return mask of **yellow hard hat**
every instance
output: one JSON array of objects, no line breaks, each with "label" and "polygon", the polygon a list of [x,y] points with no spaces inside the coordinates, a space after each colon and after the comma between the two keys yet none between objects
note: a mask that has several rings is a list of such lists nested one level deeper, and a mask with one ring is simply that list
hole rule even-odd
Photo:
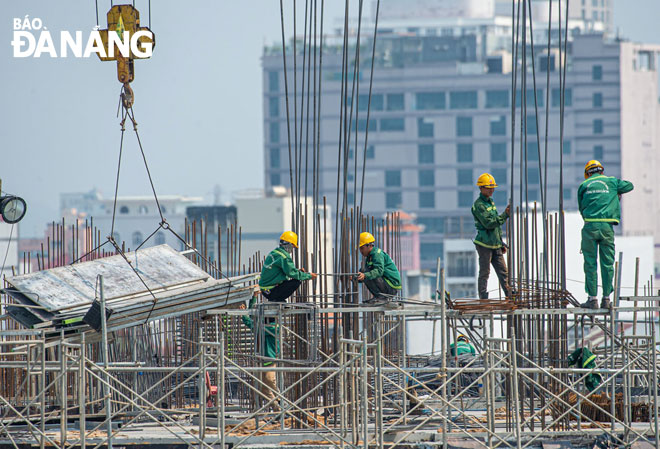
[{"label": "yellow hard hat", "polygon": [[491,174],[487,173],[482,173],[484,174],[480,175],[477,181],[477,186],[482,187],[494,188],[498,186],[497,185],[494,178]]},{"label": "yellow hard hat", "polygon": [[293,244],[294,248],[298,248],[298,238],[297,234],[292,231],[285,231],[280,237],[280,241],[284,241]]},{"label": "yellow hard hat", "polygon": [[594,173],[598,172],[602,173],[604,169],[601,163],[597,160],[590,160],[585,166],[584,173],[585,179],[586,179]]},{"label": "yellow hard hat", "polygon": [[457,337],[457,341],[464,341],[465,343],[469,343],[469,339],[464,335],[463,334],[459,334]]},{"label": "yellow hard hat", "polygon": [[368,232],[364,232],[360,234],[359,243],[359,247],[361,247],[365,245],[376,241],[375,240],[374,236],[370,233]]}]

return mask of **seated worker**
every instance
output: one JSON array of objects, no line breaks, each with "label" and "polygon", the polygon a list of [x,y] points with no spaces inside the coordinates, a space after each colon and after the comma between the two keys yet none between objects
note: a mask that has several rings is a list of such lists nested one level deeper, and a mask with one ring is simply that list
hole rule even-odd
[{"label": "seated worker", "polygon": [[[264,334],[261,340],[261,353],[265,358],[274,359],[279,358],[280,349],[279,344],[279,326],[271,319],[264,327]],[[259,373],[259,378],[263,384],[259,387],[266,401],[274,400],[271,405],[274,412],[280,412],[279,400],[275,400],[277,392],[279,393],[275,371],[264,371]],[[241,317],[243,322],[250,330],[254,330],[254,326],[252,318],[246,314]],[[276,367],[277,365],[273,360],[264,360],[263,367]],[[256,302],[256,296],[253,296],[250,301],[249,307],[253,308]],[[246,310],[245,304],[241,304],[239,309]],[[255,335],[255,342],[257,340]]]},{"label": "seated worker", "polygon": [[278,302],[285,302],[287,298],[291,296],[304,280],[314,279],[318,276],[313,273],[307,273],[296,268],[290,255],[297,246],[298,238],[295,232],[289,231],[285,231],[280,237],[279,247],[269,253],[264,262],[260,277],[259,286],[262,293],[269,301]]},{"label": "seated worker", "polygon": [[460,356],[464,354],[476,355],[476,351],[473,345],[469,341],[469,339],[464,335],[458,334],[456,343],[450,343],[450,356]]},{"label": "seated worker", "polygon": [[387,300],[396,295],[401,288],[401,280],[399,272],[396,266],[388,254],[374,246],[375,239],[373,235],[367,232],[360,233],[359,246],[359,250],[363,257],[364,263],[357,278],[358,282],[364,282],[367,289],[375,296],[366,302],[371,302],[375,300]]}]

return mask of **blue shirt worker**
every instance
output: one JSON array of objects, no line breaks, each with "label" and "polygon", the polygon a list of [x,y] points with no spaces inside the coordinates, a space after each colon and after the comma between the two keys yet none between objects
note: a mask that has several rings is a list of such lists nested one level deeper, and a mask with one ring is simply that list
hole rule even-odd
[{"label": "blue shirt worker", "polygon": [[578,188],[578,206],[584,222],[581,234],[581,251],[584,257],[585,289],[588,295],[588,300],[581,307],[596,309],[598,305],[597,299],[598,281],[597,273],[598,257],[600,257],[602,292],[601,308],[611,308],[609,297],[613,290],[613,282],[615,250],[613,225],[618,225],[621,218],[620,195],[632,191],[634,187],[631,182],[604,175],[604,168],[598,160],[591,160],[586,164],[584,173],[585,179]]},{"label": "blue shirt worker", "polygon": [[487,285],[491,263],[495,270],[501,287],[506,297],[510,297],[510,291],[508,283],[508,271],[503,255],[506,251],[502,238],[502,232],[501,227],[509,217],[510,209],[508,205],[502,214],[498,215],[492,196],[497,185],[493,176],[488,173],[483,173],[476,181],[480,191],[480,195],[473,204],[471,211],[474,218],[477,234],[474,240],[479,259],[478,292],[480,299],[488,299]]},{"label": "blue shirt worker", "polygon": [[358,282],[363,282],[367,288],[374,296],[369,300],[364,302],[388,300],[394,297],[401,288],[401,279],[400,274],[396,266],[388,254],[379,248],[375,247],[375,238],[371,233],[367,232],[360,233],[359,244],[359,250],[364,260],[363,265],[357,278]]},{"label": "blue shirt worker", "polygon": [[279,247],[270,252],[264,261],[260,277],[259,286],[262,293],[269,301],[276,302],[285,302],[297,289],[303,281],[317,278],[316,274],[297,269],[291,257],[293,250],[298,248],[298,238],[297,234],[291,231],[286,231],[280,237],[280,242]]}]

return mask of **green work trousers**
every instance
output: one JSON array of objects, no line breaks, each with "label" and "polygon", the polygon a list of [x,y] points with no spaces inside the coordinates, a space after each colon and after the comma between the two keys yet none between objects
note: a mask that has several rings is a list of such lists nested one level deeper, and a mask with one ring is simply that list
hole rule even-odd
[{"label": "green work trousers", "polygon": [[585,289],[589,296],[597,296],[598,282],[597,272],[598,258],[600,256],[600,263],[603,297],[607,297],[613,292],[613,283],[615,252],[614,237],[613,227],[611,223],[603,222],[586,222],[582,230],[581,250],[584,258]]}]

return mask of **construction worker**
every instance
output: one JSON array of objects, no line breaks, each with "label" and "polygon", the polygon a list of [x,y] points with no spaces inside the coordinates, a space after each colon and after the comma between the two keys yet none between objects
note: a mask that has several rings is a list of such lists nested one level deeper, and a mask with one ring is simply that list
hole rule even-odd
[{"label": "construction worker", "polygon": [[493,176],[488,173],[483,173],[476,182],[481,194],[475,201],[471,209],[477,232],[474,242],[479,258],[478,293],[480,299],[488,299],[487,283],[490,272],[490,264],[494,268],[499,280],[502,289],[506,297],[510,296],[507,267],[503,255],[507,250],[503,244],[501,227],[509,217],[510,211],[509,204],[502,214],[498,215],[492,196],[497,185]]},{"label": "construction worker", "polygon": [[[591,352],[587,347],[579,347],[568,356],[568,366],[573,366],[574,364],[577,368],[588,369],[592,369],[596,368],[595,359],[596,361],[597,356]],[[600,374],[594,372],[587,375],[584,381],[585,385],[590,392],[594,391],[602,381]]]},{"label": "construction worker", "polygon": [[[265,359],[263,365],[265,367],[278,367],[274,361],[269,359],[275,359],[279,358],[280,351],[279,340],[279,327],[271,318],[264,327],[264,334],[261,343],[262,347],[261,352]],[[275,371],[265,371],[260,373],[259,377],[262,383],[260,389],[264,397],[268,401],[273,401],[271,405],[274,412],[280,412],[279,400],[276,400],[276,395],[279,391],[277,384]],[[254,330],[254,326],[252,318],[248,314],[241,317],[243,322],[250,330]],[[256,296],[252,296],[249,307],[252,308],[256,305]],[[241,304],[239,309],[246,310],[245,304]]]},{"label": "construction worker", "polygon": [[466,354],[476,355],[476,351],[474,347],[466,336],[462,334],[459,334],[456,339],[456,343],[450,343],[450,352],[451,356],[460,356]]},{"label": "construction worker", "polygon": [[259,284],[262,293],[269,301],[276,302],[285,302],[287,298],[291,296],[304,280],[314,279],[318,276],[313,273],[307,273],[303,270],[296,269],[290,254],[293,252],[294,248],[298,248],[298,238],[297,234],[291,231],[285,231],[280,237],[279,247],[270,252],[265,259],[261,273]]},{"label": "construction worker", "polygon": [[363,265],[357,278],[358,282],[363,282],[367,288],[374,296],[365,303],[376,301],[392,299],[401,288],[401,279],[399,271],[389,255],[379,248],[375,247],[375,238],[370,232],[362,232],[359,238],[359,250],[364,260]]},{"label": "construction worker", "polygon": [[584,174],[585,178],[578,190],[578,207],[584,221],[582,230],[581,251],[584,257],[585,289],[588,295],[588,301],[581,305],[586,308],[596,309],[598,305],[597,298],[597,259],[599,253],[603,295],[600,308],[611,308],[609,297],[613,290],[613,269],[615,254],[614,235],[613,226],[619,223],[621,214],[620,203],[620,195],[632,191],[634,187],[631,182],[603,175],[604,168],[598,160],[590,160],[585,166]]}]

